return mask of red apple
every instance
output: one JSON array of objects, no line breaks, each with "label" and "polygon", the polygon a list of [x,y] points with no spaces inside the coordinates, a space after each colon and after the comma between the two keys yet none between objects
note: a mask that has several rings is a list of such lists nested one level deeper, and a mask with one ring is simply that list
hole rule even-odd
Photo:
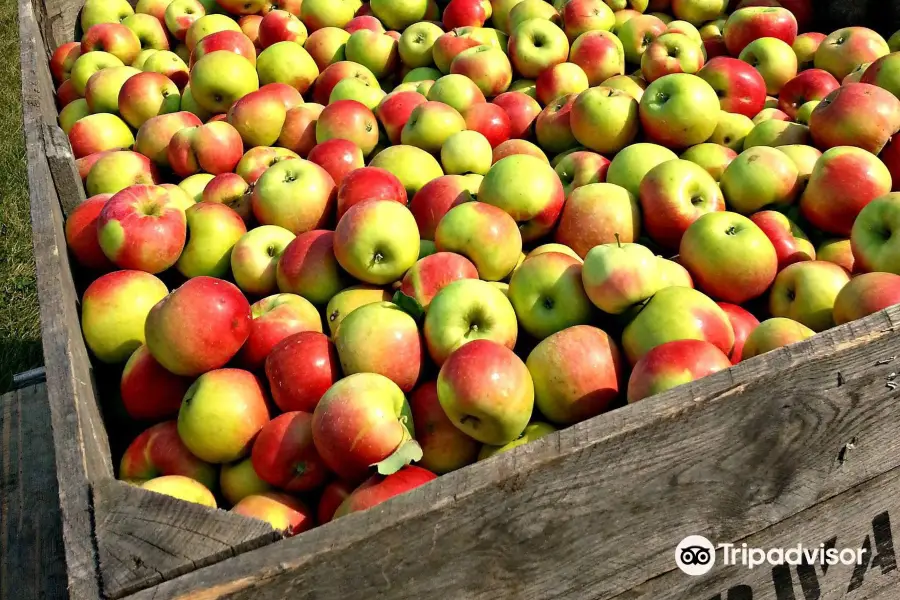
[{"label": "red apple", "polygon": [[101,194],[84,200],[70,212],[65,222],[65,234],[67,247],[80,266],[99,271],[108,271],[113,270],[114,266],[101,249],[98,238],[97,222],[102,209],[113,194]]},{"label": "red apple", "polygon": [[61,45],[53,52],[49,64],[51,72],[55,81],[58,85],[69,79],[70,73],[75,60],[81,55],[81,44],[78,42],[69,42]]},{"label": "red apple", "polygon": [[130,417],[137,420],[159,421],[177,416],[183,398],[192,382],[190,378],[179,376],[169,372],[153,358],[146,346],[142,345],[130,357],[124,368],[120,384],[120,392],[123,406]]},{"label": "red apple", "polygon": [[627,397],[629,403],[633,403],[730,367],[732,363],[722,351],[709,342],[698,340],[678,340],[668,342],[655,347],[643,356],[636,364],[629,379]]},{"label": "red apple", "polygon": [[367,200],[393,200],[406,205],[407,201],[406,191],[401,181],[389,171],[376,167],[365,167],[356,169],[347,174],[343,179],[337,193],[337,215],[338,221],[349,208]]},{"label": "red apple", "polygon": [[851,83],[837,88],[822,100],[812,113],[809,123],[809,129],[816,146],[824,150],[838,146],[856,146],[875,154],[880,152],[900,127],[900,101],[894,95],[880,87],[863,83]]},{"label": "red apple", "polygon": [[816,259],[815,249],[804,233],[787,217],[778,211],[765,210],[753,214],[749,217],[767,236],[775,248],[778,259],[778,270],[796,262]]},{"label": "red apple", "polygon": [[732,364],[736,364],[742,360],[743,348],[747,338],[750,334],[759,324],[758,319],[752,314],[740,306],[723,302],[717,302],[718,306],[724,311],[728,318],[734,332],[735,341],[734,346],[729,356]]},{"label": "red apple", "polygon": [[461,27],[483,27],[485,22],[492,14],[484,8],[486,3],[489,8],[491,5],[483,0],[451,0],[444,9],[442,16],[442,21],[445,29],[449,31]]},{"label": "red apple", "polygon": [[274,486],[289,492],[305,492],[321,487],[325,481],[329,471],[316,450],[312,437],[312,414],[300,411],[294,411],[285,413],[268,422],[260,431],[253,445],[251,457],[254,470],[261,479]]},{"label": "red apple", "polygon": [[540,104],[533,98],[522,92],[513,92],[502,93],[493,99],[492,103],[504,109],[509,117],[511,127],[510,138],[523,139],[531,137],[533,124],[542,110]]},{"label": "red apple", "polygon": [[739,9],[730,15],[725,25],[724,32],[724,38],[727,49],[732,56],[738,56],[745,47],[755,40],[766,37],[780,39],[789,45],[793,44],[798,32],[797,20],[791,12],[783,8],[777,7],[750,7]]},{"label": "red apple", "polygon": [[868,316],[889,307],[900,303],[900,275],[890,273],[876,272],[858,275],[842,288],[835,300],[834,309],[834,322],[839,325]]},{"label": "red apple", "polygon": [[328,105],[332,91],[339,81],[352,77],[357,78],[372,86],[377,87],[378,83],[377,79],[371,71],[362,65],[348,61],[339,61],[330,65],[320,73],[316,79],[313,91],[313,101],[324,106]]},{"label": "red apple", "polygon": [[308,156],[309,161],[318,165],[333,178],[335,186],[340,186],[347,175],[353,171],[365,166],[363,153],[359,147],[350,140],[335,138],[320,143],[311,150]]},{"label": "red apple", "polygon": [[333,384],[341,378],[339,359],[334,345],[326,335],[313,331],[305,331],[287,337],[274,347],[266,360],[265,370],[275,404],[284,412],[295,411],[313,412],[320,399]]},{"label": "red apple", "polygon": [[795,119],[800,108],[809,101],[821,101],[841,85],[829,72],[819,69],[810,69],[800,73],[794,78],[786,83],[779,94],[779,108],[788,115],[791,119]]},{"label": "red apple", "polygon": [[315,132],[317,120],[324,107],[314,103],[307,103],[300,106],[289,109],[286,114],[283,126],[276,144],[297,153],[301,158],[307,158],[309,153],[316,144],[316,137]]},{"label": "red apple", "polygon": [[316,517],[319,525],[323,525],[329,522],[333,519],[335,513],[342,503],[350,496],[355,487],[343,481],[337,480],[326,485],[322,492],[317,509]]},{"label": "red apple", "polygon": [[435,474],[420,467],[409,465],[394,473],[386,476],[374,475],[356,489],[341,505],[334,514],[335,519],[354,512],[365,510],[435,479]]},{"label": "red apple", "polygon": [[127,481],[140,482],[166,475],[181,475],[195,480],[210,488],[215,487],[217,473],[214,467],[193,455],[181,440],[178,434],[176,421],[172,420],[152,426],[135,438],[125,451],[119,466],[119,478]]},{"label": "red apple", "polygon": [[713,87],[719,97],[721,110],[739,114],[752,118],[763,110],[766,100],[766,86],[765,81],[758,71],[747,63],[738,59],[720,56],[712,59],[699,71],[698,76],[702,78]]},{"label": "red apple", "polygon": [[449,419],[439,403],[436,382],[430,381],[419,386],[410,396],[410,404],[417,440],[422,447],[423,457],[418,464],[435,473],[443,474],[473,463],[477,460],[480,444],[459,430]]},{"label": "red apple", "polygon": [[467,129],[479,132],[486,138],[493,148],[510,138],[512,133],[512,123],[508,113],[499,105],[492,103],[477,103],[464,112]]},{"label": "red apple", "polygon": [[406,274],[401,282],[400,291],[404,294],[415,299],[426,310],[434,296],[445,286],[460,279],[479,279],[478,272],[474,264],[463,256],[450,252],[438,252],[420,259]]},{"label": "red apple", "polygon": [[249,335],[238,357],[242,365],[249,370],[254,371],[262,369],[269,354],[278,343],[294,334],[307,331],[322,332],[322,324],[318,311],[308,300],[293,294],[282,293],[265,298],[251,305],[252,320]]},{"label": "red apple", "polygon": [[276,278],[280,291],[299,295],[318,305],[325,305],[330,299],[347,285],[347,277],[338,264],[334,254],[334,233],[326,230],[312,230],[299,235],[287,245],[278,261]]},{"label": "red apple", "polygon": [[363,156],[368,156],[372,151],[378,142],[378,122],[374,114],[363,104],[354,100],[340,100],[326,106],[319,116],[316,126],[316,139],[319,144],[335,139],[342,139],[351,141],[362,150]]},{"label": "red apple", "polygon": [[391,93],[384,98],[376,109],[377,116],[391,143],[395,145],[400,144],[402,130],[416,107],[427,102],[426,97],[418,92],[409,91]]},{"label": "red apple", "polygon": [[226,122],[214,122],[200,126],[181,129],[172,136],[168,149],[168,161],[173,171],[180,177],[187,177],[202,171],[215,175],[233,171],[244,154],[241,136],[233,126]]},{"label": "red apple", "polygon": [[312,512],[303,502],[287,494],[270,491],[249,495],[241,499],[229,512],[268,522],[271,527],[287,537],[293,536],[308,530],[314,526]]},{"label": "red apple", "polygon": [[473,194],[465,177],[457,175],[445,175],[429,182],[415,194],[410,202],[409,208],[417,223],[421,238],[425,240],[433,240],[438,223],[451,208],[459,204],[473,200]]}]

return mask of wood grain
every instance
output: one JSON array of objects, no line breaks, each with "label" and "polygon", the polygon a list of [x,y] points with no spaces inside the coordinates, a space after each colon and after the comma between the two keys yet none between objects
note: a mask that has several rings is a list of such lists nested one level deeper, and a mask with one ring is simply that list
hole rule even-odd
[{"label": "wood grain", "polygon": [[80,332],[76,294],[64,241],[63,220],[58,197],[47,159],[43,136],[45,126],[55,123],[56,115],[45,51],[31,2],[21,0],[19,4],[23,111],[29,191],[47,387],[49,415],[56,464],[69,594],[75,598],[97,598],[100,592],[96,550],[92,533],[92,514],[90,482],[113,476],[106,433],[94,392],[90,364]]},{"label": "wood grain", "polygon": [[95,526],[105,597],[114,599],[202,567],[273,542],[280,537],[267,523],[220,510],[214,510],[195,504],[179,501],[167,496],[147,491],[119,481],[105,480],[94,487]]},{"label": "wood grain", "polygon": [[441,478],[392,501],[299,536],[213,566],[134,595],[135,600],[158,597],[255,599],[296,598],[336,599],[440,597],[466,599],[610,598],[671,569],[675,544],[691,533],[719,540],[734,540],[749,536],[900,465],[900,443],[892,404],[900,395],[885,384],[900,362],[877,363],[900,354],[899,306],[888,311],[744,363],[732,369],[562,431],[514,451]]},{"label": "wood grain", "polygon": [[52,437],[46,387],[42,384],[21,389],[0,397],[0,600],[54,600],[67,598],[67,580],[53,445],[48,442]]}]

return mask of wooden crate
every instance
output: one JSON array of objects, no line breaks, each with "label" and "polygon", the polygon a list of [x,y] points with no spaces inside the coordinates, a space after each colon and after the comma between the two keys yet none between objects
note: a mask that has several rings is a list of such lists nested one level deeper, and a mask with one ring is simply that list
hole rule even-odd
[{"label": "wooden crate", "polygon": [[[895,378],[900,369],[900,306],[745,362],[729,370],[569,428],[513,451],[455,472],[379,506],[286,540],[261,522],[171,499],[116,482],[92,366],[80,333],[77,294],[64,242],[63,216],[84,197],[66,138],[58,128],[47,58],[51,49],[72,38],[80,0],[20,0],[22,85],[29,182],[47,379],[45,396],[31,397],[27,413],[19,394],[1,406],[3,496],[0,508],[0,547],[3,551],[0,592],[19,600],[24,589],[41,598],[307,599],[328,600],[440,598],[444,600],[547,599],[759,600],[899,598],[900,588],[891,525],[900,522],[900,435]],[[676,568],[673,549],[690,533],[753,547],[828,546],[869,549],[872,560],[860,567],[806,565],[756,568],[716,566],[707,576],[689,577]],[[54,477],[16,479],[29,471],[29,453],[7,445],[40,440],[48,448],[51,434]],[[40,527],[31,512],[47,500],[40,492],[54,485],[60,501],[45,514],[57,511],[60,528]],[[32,560],[56,548],[64,555],[65,572],[45,570]]]}]

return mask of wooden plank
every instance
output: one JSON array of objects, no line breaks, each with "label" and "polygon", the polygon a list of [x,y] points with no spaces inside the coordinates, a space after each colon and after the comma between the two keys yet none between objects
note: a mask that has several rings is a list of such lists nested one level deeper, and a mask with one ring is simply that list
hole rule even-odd
[{"label": "wooden plank", "polygon": [[46,156],[57,193],[63,216],[67,215],[86,198],[81,178],[78,174],[68,138],[62,130],[55,124],[43,126],[43,136]]},{"label": "wooden plank", "polygon": [[41,384],[21,389],[0,397],[0,600],[54,600],[68,598],[66,591],[67,584],[54,453],[52,445],[48,443],[52,436],[46,388]]},{"label": "wooden plank", "polygon": [[900,469],[893,469],[771,527],[735,542],[735,546],[768,550],[795,547],[799,544],[811,550],[822,547],[838,550],[865,550],[862,563],[823,565],[814,560],[798,565],[760,566],[750,569],[739,560],[723,564],[724,550],[718,550],[714,568],[706,575],[691,577],[675,569],[616,596],[615,600],[673,600],[687,598],[702,600],[817,600],[879,598],[897,598],[900,594],[900,571],[897,567],[897,552],[900,530]]},{"label": "wooden plank", "polygon": [[893,404],[900,396],[886,384],[900,364],[899,306],[747,362],[729,370],[567,429],[511,452],[439,479],[369,511],[347,517],[297,537],[212,566],[133,595],[134,600],[157,598],[218,598],[266,600],[285,597],[326,599],[399,598],[495,599],[610,598],[671,569],[674,546],[691,533],[723,541],[747,537],[900,464],[900,440]]},{"label": "wooden plank", "polygon": [[97,598],[100,592],[96,550],[93,539],[90,482],[114,476],[106,434],[94,393],[91,367],[80,332],[77,308],[77,298],[64,242],[63,219],[56,190],[47,160],[43,138],[44,126],[54,124],[56,116],[45,52],[31,2],[20,0],[19,9],[22,79],[22,99],[32,223],[49,407],[56,464],[69,594],[76,598]]},{"label": "wooden plank", "polygon": [[95,527],[105,597],[114,599],[205,566],[273,542],[281,537],[267,523],[220,510],[215,510],[144,490],[116,480],[105,480],[94,487]]}]

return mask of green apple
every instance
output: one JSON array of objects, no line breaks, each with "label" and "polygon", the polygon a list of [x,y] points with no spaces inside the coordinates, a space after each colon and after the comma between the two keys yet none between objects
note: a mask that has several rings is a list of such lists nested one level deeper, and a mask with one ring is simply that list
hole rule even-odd
[{"label": "green apple", "polygon": [[[748,136],[756,127],[750,118],[741,114],[720,111],[716,128],[708,142],[721,145],[737,152],[742,151],[745,147],[745,140]],[[752,144],[755,145],[769,145],[767,144]]]},{"label": "green apple", "polygon": [[89,79],[85,89],[85,98],[92,113],[104,113],[119,114],[119,92],[128,80],[142,71],[128,66],[106,68],[96,73]]},{"label": "green apple", "polygon": [[206,55],[198,60],[191,71],[190,81],[192,96],[202,108],[215,114],[227,113],[233,104],[245,95],[258,89],[260,84],[256,71],[251,63],[241,56],[227,51],[217,51]]},{"label": "green apple", "polygon": [[524,0],[491,0],[492,14],[491,18],[494,25],[499,30],[508,34],[512,32],[510,25],[510,16],[511,12],[515,6]]},{"label": "green apple", "polygon": [[822,261],[802,261],[785,267],[775,279],[769,300],[769,310],[773,317],[784,317],[796,321],[817,332],[821,332],[834,326],[834,309],[835,301],[839,293],[850,280],[848,273],[841,267],[830,262]]},{"label": "green apple", "polygon": [[401,132],[401,144],[417,147],[431,153],[438,154],[447,139],[454,134],[466,130],[465,120],[457,110],[450,106],[441,102],[429,101],[415,107]]},{"label": "green apple", "polygon": [[420,239],[416,220],[404,204],[390,200],[371,200],[354,205],[341,217],[334,234],[334,253],[341,267],[357,279],[363,282],[378,285],[388,284],[399,280],[418,259]]},{"label": "green apple", "polygon": [[242,218],[234,210],[223,204],[200,202],[188,209],[186,213],[188,240],[182,253],[175,266],[185,277],[207,276],[221,278],[229,272],[231,265],[231,254],[234,246],[247,230]]},{"label": "green apple", "polygon": [[635,305],[653,296],[661,287],[656,255],[648,248],[639,244],[615,242],[596,246],[588,252],[585,258],[582,274],[584,289],[593,304],[598,308],[608,314],[622,314]]},{"label": "green apple", "polygon": [[874,199],[861,210],[853,224],[850,238],[853,256],[858,269],[865,272],[884,272],[900,275],[900,237],[892,234],[900,228],[900,193],[891,193]]},{"label": "green apple", "polygon": [[550,21],[542,19],[531,19],[522,23],[512,32],[509,40],[508,51],[511,64],[520,75],[526,78],[535,79],[545,70],[557,64],[566,62],[569,52],[569,42],[563,30]]},{"label": "green apple", "polygon": [[742,361],[812,337],[816,332],[796,321],[781,317],[775,317],[764,321],[752,330],[745,341],[742,352]]},{"label": "green apple", "polygon": [[425,20],[428,9],[428,0],[372,0],[369,5],[373,14],[387,27],[394,30],[402,31],[413,24]]},{"label": "green apple", "polygon": [[441,149],[441,161],[445,174],[457,174],[461,175],[471,173],[486,175],[492,166],[492,149],[489,141],[480,133],[476,131],[461,131],[448,137]]},{"label": "green apple", "polygon": [[291,231],[275,225],[263,225],[252,229],[242,236],[233,247],[231,255],[231,268],[235,283],[246,293],[258,296],[264,296],[275,292],[277,288],[277,265],[280,257],[284,250],[296,237]]},{"label": "green apple", "polygon": [[524,329],[534,338],[541,340],[566,328],[590,323],[593,316],[593,307],[582,282],[582,260],[562,253],[550,252],[527,258],[513,274],[509,283],[508,296]]},{"label": "green apple", "polygon": [[414,146],[402,145],[388,147],[377,153],[371,161],[369,166],[384,168],[399,178],[411,199],[425,184],[445,174],[439,163],[431,154]]},{"label": "green apple", "polygon": [[623,332],[622,343],[629,362],[633,365],[652,349],[666,342],[685,339],[697,339],[711,343],[727,355],[731,352],[735,340],[733,330],[727,315],[714,301],[699,291],[686,287],[675,286],[661,289],[644,305]]},{"label": "green apple", "polygon": [[333,296],[326,306],[325,315],[331,335],[335,336],[341,323],[351,312],[360,307],[369,304],[390,301],[392,296],[390,292],[380,287],[365,285],[358,285],[344,289]]},{"label": "green apple", "polygon": [[639,130],[639,106],[637,101],[625,92],[606,87],[594,87],[580,93],[571,108],[570,119],[572,133],[579,143],[590,149],[602,154],[615,154],[633,142]]},{"label": "green apple", "polygon": [[516,314],[507,296],[499,289],[490,283],[481,280],[465,279],[456,281],[441,289],[432,300],[425,317],[424,334],[429,354],[436,364],[442,365],[456,349],[474,340],[484,339],[491,340],[512,349],[515,345],[518,334]]},{"label": "green apple", "polygon": [[[415,83],[427,81],[435,81],[444,75],[437,69],[430,66],[412,68],[403,78],[401,83]],[[398,89],[396,87],[394,91]]]},{"label": "green apple", "polygon": [[71,83],[74,89],[80,97],[84,97],[85,92],[88,81],[94,74],[106,69],[114,67],[123,67],[124,65],[121,60],[112,54],[100,51],[95,51],[82,54],[78,57],[72,67],[70,78]]},{"label": "green apple", "polygon": [[283,83],[289,85],[304,95],[319,75],[319,69],[312,57],[303,47],[294,42],[286,41],[276,43],[262,51],[258,56],[256,68],[261,86],[273,83]]},{"label": "green apple", "polygon": [[798,169],[792,160],[785,154],[777,149],[764,146],[758,146],[745,151],[732,161],[721,177],[720,184],[729,208],[739,213],[749,215],[767,206],[774,205],[786,206],[792,203],[796,198],[800,189]]},{"label": "green apple", "polygon": [[713,21],[725,13],[729,3],[728,0],[672,0],[671,5],[671,9],[676,18],[683,20],[698,26],[710,21]]},{"label": "green apple", "polygon": [[67,136],[76,122],[85,117],[89,116],[91,113],[86,100],[83,98],[79,98],[68,104],[60,111],[59,120],[60,127]]},{"label": "green apple", "polygon": [[363,4],[361,0],[304,0],[301,6],[301,19],[308,28],[313,31],[327,27],[334,27],[342,29],[346,26]]},{"label": "green apple", "polygon": [[381,79],[393,72],[399,60],[398,43],[394,38],[386,34],[364,29],[360,29],[352,33],[345,46],[346,59],[364,66],[370,70],[377,78]]},{"label": "green apple", "polygon": [[177,185],[183,190],[196,202],[201,202],[203,193],[207,185],[215,176],[207,173],[197,173],[186,178]]},{"label": "green apple", "polygon": [[524,0],[512,7],[509,13],[508,28],[509,33],[514,32],[519,25],[524,22],[531,19],[544,19],[556,23],[561,21],[560,13],[550,4],[544,0]]},{"label": "green apple", "polygon": [[369,84],[359,79],[353,78],[348,78],[342,80],[333,88],[329,99],[329,103],[333,103],[341,100],[355,100],[363,104],[369,109],[374,111],[386,95],[384,91],[379,87],[370,86]]},{"label": "green apple", "polygon": [[623,187],[636,197],[639,195],[640,184],[646,174],[656,166],[664,162],[679,158],[674,152],[665,147],[655,144],[642,142],[627,146],[613,158],[607,173],[606,182]]},{"label": "green apple", "polygon": [[725,170],[738,155],[735,151],[716,143],[704,143],[690,147],[682,154],[680,158],[694,163],[702,167],[712,176],[715,181],[719,182]]},{"label": "green apple", "polygon": [[769,95],[778,95],[784,85],[796,76],[798,70],[797,57],[790,45],[781,39],[770,37],[763,37],[753,41],[740,52],[740,60],[748,63],[759,71],[766,83],[766,90]]},{"label": "green apple", "polygon": [[102,23],[120,23],[128,17],[134,14],[133,6],[126,0],[86,0],[81,10],[80,22],[82,31],[87,31],[94,25]]},{"label": "green apple", "polygon": [[676,73],[661,77],[648,86],[641,100],[640,107],[640,117],[645,135],[651,141],[673,148],[684,148],[707,141],[716,129],[720,110],[718,96],[713,88],[705,81],[698,76],[684,73]]},{"label": "green apple", "polygon": [[[805,124],[771,119],[754,125],[744,139],[743,150],[758,146],[766,146],[775,147],[787,145],[807,145],[810,141],[810,134],[809,129]],[[715,135],[709,140],[716,142]],[[738,152],[741,148],[734,148]]]},{"label": "green apple", "polygon": [[524,431],[517,439],[502,446],[496,446],[484,444],[478,454],[478,461],[485,460],[498,454],[503,453],[541,438],[557,431],[555,427],[549,424],[541,422],[531,422],[526,426]]},{"label": "green apple", "polygon": [[485,102],[485,96],[478,86],[469,78],[461,74],[450,74],[439,77],[430,88],[427,95],[428,100],[446,104],[463,114],[474,105]]},{"label": "green apple", "polygon": [[[425,21],[413,24],[404,30],[399,41],[399,55],[401,60],[406,67],[412,69],[434,66],[432,51],[433,43],[445,32],[434,23]],[[430,77],[431,80],[438,77]]]}]

